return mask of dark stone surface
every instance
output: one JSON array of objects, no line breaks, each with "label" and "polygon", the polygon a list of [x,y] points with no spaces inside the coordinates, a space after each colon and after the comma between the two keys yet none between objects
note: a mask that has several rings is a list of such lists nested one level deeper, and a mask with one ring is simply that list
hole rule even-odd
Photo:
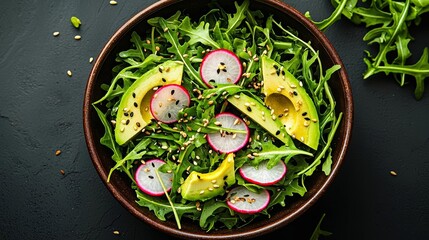
[{"label": "dark stone surface", "polygon": [[[85,85],[91,66],[87,59],[96,56],[115,30],[136,13],[156,1],[118,0],[118,5],[110,6],[108,0],[54,1],[18,0],[0,2],[0,99],[1,104],[0,111],[0,239],[172,239],[135,218],[122,207],[107,190],[97,174],[89,158],[83,134],[82,121],[82,107]],[[420,102],[413,99],[413,83],[402,88],[392,79],[382,75],[366,80],[361,79],[365,66],[362,60],[367,45],[361,40],[366,31],[362,26],[357,26],[342,20],[330,28],[326,33],[344,61],[352,84],[355,103],[355,120],[351,147],[343,167],[332,185],[318,203],[290,225],[259,239],[272,238],[279,235],[289,239],[308,239],[323,213],[327,213],[321,228],[333,232],[331,236],[322,239],[422,239],[429,234],[429,92]],[[314,1],[310,0],[294,1],[287,2],[302,12],[309,11],[316,20],[329,16],[332,8],[328,1]],[[424,46],[428,46],[429,32],[429,19],[426,15],[419,30],[412,29],[416,40],[412,45],[415,61],[419,58]],[[74,14],[83,21],[79,30],[73,28],[69,20]],[[399,174],[395,178],[388,173],[393,170]],[[74,40],[74,35],[82,35],[82,40]],[[54,31],[60,31],[58,38],[51,35]],[[74,72],[72,78],[66,75],[67,70]],[[63,152],[58,156],[54,155],[57,149]],[[116,229],[120,235],[113,234]]]}]

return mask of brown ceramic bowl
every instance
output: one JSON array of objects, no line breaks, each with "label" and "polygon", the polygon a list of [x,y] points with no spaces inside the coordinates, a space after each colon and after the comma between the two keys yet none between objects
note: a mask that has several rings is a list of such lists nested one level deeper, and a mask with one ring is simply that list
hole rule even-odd
[{"label": "brown ceramic bowl", "polygon": [[[353,102],[350,84],[342,62],[336,51],[326,37],[310,21],[294,8],[276,0],[262,0],[252,1],[252,9],[259,9],[265,13],[272,13],[275,17],[298,31],[301,38],[311,42],[316,49],[320,50],[320,55],[325,65],[330,66],[340,64],[343,68],[334,74],[330,80],[330,84],[337,103],[337,112],[343,112],[343,118],[333,143],[333,162],[331,175],[326,176],[322,173],[313,174],[310,181],[306,184],[308,191],[304,197],[297,198],[286,207],[272,214],[271,218],[255,221],[242,228],[230,230],[225,229],[207,232],[200,229],[197,223],[182,223],[182,229],[178,230],[176,224],[173,220],[164,222],[157,219],[155,215],[147,209],[137,205],[135,191],[131,189],[128,177],[117,172],[113,174],[109,184],[106,180],[110,169],[114,165],[111,156],[110,150],[101,145],[99,140],[104,133],[103,127],[91,103],[101,98],[104,93],[99,86],[103,83],[109,83],[112,78],[112,69],[115,65],[115,57],[117,53],[130,47],[129,42],[131,32],[135,30],[139,32],[147,26],[146,20],[152,17],[159,16],[169,17],[178,10],[186,10],[186,13],[197,15],[207,8],[208,0],[191,1],[185,0],[168,0],[160,1],[141,11],[122,26],[110,39],[103,49],[95,62],[87,83],[84,99],[83,113],[84,131],[88,149],[94,165],[102,180],[113,195],[120,203],[136,217],[158,230],[179,238],[190,239],[245,239],[262,235],[282,227],[289,223],[301,215],[316,202],[327,189],[336,176],[345,157],[351,136],[353,115]],[[235,9],[232,1],[223,1],[221,3],[225,9]]]}]

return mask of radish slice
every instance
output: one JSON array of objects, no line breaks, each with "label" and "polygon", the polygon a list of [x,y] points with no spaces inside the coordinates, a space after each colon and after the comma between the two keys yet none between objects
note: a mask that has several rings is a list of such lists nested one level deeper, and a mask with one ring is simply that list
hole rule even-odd
[{"label": "radish slice", "polygon": [[227,198],[227,205],[233,210],[240,213],[247,214],[253,214],[261,211],[265,209],[268,205],[270,201],[270,195],[267,189],[263,189],[258,193],[250,191],[243,186],[238,186],[228,192]]},{"label": "radish slice", "polygon": [[179,112],[184,108],[190,106],[190,96],[187,90],[183,87],[179,85],[175,84],[170,84],[162,87],[157,90],[153,95],[151,99],[150,106],[150,110],[155,119],[162,122],[167,123],[172,123],[177,121]]},{"label": "radish slice", "polygon": [[160,177],[166,190],[168,191],[172,188],[172,183],[173,173],[165,173],[158,171],[159,179],[156,173],[159,167],[165,164],[164,160],[156,159],[152,159],[139,166],[134,176],[137,184],[140,190],[149,195],[154,196],[160,196],[164,195],[164,191],[160,181],[159,180]]},{"label": "radish slice", "polygon": [[216,120],[222,128],[237,130],[241,131],[245,131],[245,133],[236,132],[221,131],[213,133],[207,134],[207,140],[211,147],[216,151],[223,153],[230,153],[238,151],[246,145],[249,139],[250,133],[249,129],[243,120],[232,113],[225,112],[217,115]]},{"label": "radish slice", "polygon": [[203,80],[207,86],[212,87],[214,83],[219,84],[234,84],[239,81],[239,80],[242,75],[242,65],[239,59],[235,53],[226,49],[218,49],[210,52],[203,58],[200,69],[200,74]]},{"label": "radish slice", "polygon": [[270,169],[267,168],[268,160],[267,160],[260,163],[257,168],[249,164],[244,164],[239,170],[240,175],[249,182],[262,186],[269,186],[274,184],[278,182],[285,176],[287,168],[283,161],[279,161],[275,166]]}]

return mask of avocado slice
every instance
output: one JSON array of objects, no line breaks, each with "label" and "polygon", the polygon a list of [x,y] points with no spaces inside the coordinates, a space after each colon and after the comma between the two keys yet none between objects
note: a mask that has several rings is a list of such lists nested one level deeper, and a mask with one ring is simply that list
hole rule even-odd
[{"label": "avocado slice", "polygon": [[123,145],[126,143],[139,133],[153,118],[150,112],[150,100],[155,91],[154,88],[168,84],[181,84],[183,71],[183,63],[176,61],[167,61],[148,71],[133,83],[122,96],[118,109],[115,128],[115,140],[119,145]]},{"label": "avocado slice", "polygon": [[224,195],[226,187],[233,185],[235,182],[234,159],[234,153],[229,153],[216,170],[208,173],[200,173],[193,170],[181,186],[181,194],[184,199],[192,201],[205,201],[219,195]]},{"label": "avocado slice", "polygon": [[228,97],[227,101],[236,107],[236,108],[249,117],[274,136],[281,141],[287,146],[292,146],[293,142],[291,138],[286,131],[282,123],[277,117],[271,116],[271,111],[264,104],[249,96],[243,93],[238,94],[233,96]]},{"label": "avocado slice", "polygon": [[261,56],[261,67],[264,84],[263,87],[263,92],[266,96],[265,100],[265,104],[274,111],[274,115],[281,116],[279,118],[286,128],[287,133],[295,139],[300,141],[311,148],[317,150],[319,143],[320,135],[319,120],[317,111],[313,101],[306,91],[295,77],[278,63],[266,56]]}]

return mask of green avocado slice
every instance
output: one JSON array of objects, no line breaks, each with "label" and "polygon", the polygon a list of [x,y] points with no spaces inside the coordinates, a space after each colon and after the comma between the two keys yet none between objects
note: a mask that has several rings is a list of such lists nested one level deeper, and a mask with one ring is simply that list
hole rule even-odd
[{"label": "green avocado slice", "polygon": [[274,111],[275,115],[280,116],[280,120],[286,128],[287,133],[295,139],[303,143],[313,149],[317,150],[319,143],[320,136],[319,119],[317,111],[313,101],[306,91],[295,77],[278,63],[266,56],[261,56],[261,67],[264,84],[263,87],[263,92],[266,96],[265,103],[268,107]]},{"label": "green avocado slice", "polygon": [[267,108],[264,104],[249,96],[243,93],[238,94],[233,96],[228,97],[227,101],[234,106],[239,110],[261,126],[275,137],[281,141],[287,146],[293,146],[293,142],[291,138],[287,133],[281,121],[275,115],[271,116],[271,110]]},{"label": "green avocado slice", "polygon": [[132,84],[122,96],[118,109],[115,128],[115,140],[120,145],[124,145],[141,131],[153,118],[152,114],[150,112],[150,100],[155,91],[154,88],[169,84],[181,84],[183,71],[183,63],[176,61],[167,61],[153,68],[144,74]]},{"label": "green avocado slice", "polygon": [[235,182],[234,159],[234,153],[229,153],[216,170],[208,173],[200,173],[195,171],[191,172],[189,176],[185,179],[184,183],[180,186],[182,198],[187,200],[194,201],[205,201],[219,195],[223,195],[227,186],[232,186]]}]

